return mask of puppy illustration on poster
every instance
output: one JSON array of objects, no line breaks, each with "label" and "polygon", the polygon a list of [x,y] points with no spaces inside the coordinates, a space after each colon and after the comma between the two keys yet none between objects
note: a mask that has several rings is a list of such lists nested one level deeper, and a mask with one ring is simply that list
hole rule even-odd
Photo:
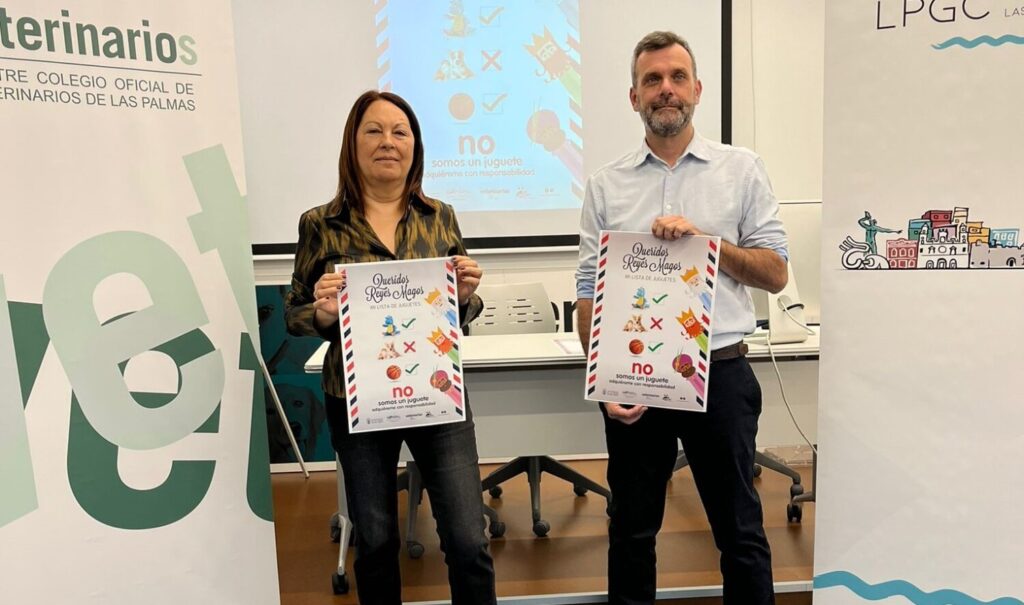
[{"label": "puppy illustration on poster", "polygon": [[456,422],[465,420],[455,266],[448,258],[343,265],[348,284],[339,294],[340,328],[342,340],[345,386],[350,432],[355,433]]},{"label": "puppy illustration on poster", "polygon": [[706,412],[712,322],[721,242],[719,237],[689,236],[673,241],[661,240],[649,233],[601,231],[598,266],[585,389],[585,399]]}]

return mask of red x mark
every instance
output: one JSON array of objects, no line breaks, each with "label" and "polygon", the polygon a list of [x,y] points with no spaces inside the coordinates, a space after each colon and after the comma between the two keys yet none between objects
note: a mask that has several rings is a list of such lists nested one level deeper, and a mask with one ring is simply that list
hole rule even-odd
[{"label": "red x mark", "polygon": [[404,353],[408,353],[411,352],[415,353],[416,352],[415,347],[415,341],[411,341],[413,342],[404,342],[404,346],[405,348]]},{"label": "red x mark", "polygon": [[652,330],[656,329],[660,330],[662,329],[662,325],[663,319],[655,318],[651,318],[651,328]]},{"label": "red x mark", "polygon": [[500,64],[498,61],[502,51],[496,51],[492,54],[482,50],[481,53],[485,61],[481,71],[486,71],[489,67],[493,66],[496,71],[501,71],[502,69]]}]

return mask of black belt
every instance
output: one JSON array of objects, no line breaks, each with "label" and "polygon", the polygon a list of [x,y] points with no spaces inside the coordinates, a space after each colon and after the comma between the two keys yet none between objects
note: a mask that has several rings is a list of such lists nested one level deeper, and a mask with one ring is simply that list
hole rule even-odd
[{"label": "black belt", "polygon": [[742,357],[746,355],[749,349],[748,345],[742,341],[737,343],[711,351],[711,361],[722,361]]}]

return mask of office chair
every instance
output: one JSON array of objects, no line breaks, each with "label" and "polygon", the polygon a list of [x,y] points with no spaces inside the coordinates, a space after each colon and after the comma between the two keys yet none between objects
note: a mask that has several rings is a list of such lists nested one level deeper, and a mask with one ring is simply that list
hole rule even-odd
[{"label": "office chair", "polygon": [[[471,335],[516,334],[554,332],[556,328],[553,309],[542,283],[482,285],[477,291],[484,303],[484,310],[471,326]],[[500,498],[502,491],[500,484],[520,474],[526,473],[530,488],[533,523],[533,531],[537,537],[545,537],[550,530],[550,524],[541,518],[540,491],[541,473],[547,473],[571,483],[575,494],[580,497],[591,491],[600,494],[610,502],[611,494],[609,490],[549,456],[533,455],[518,457],[489,474],[482,482],[482,489],[488,491],[492,498]]]},{"label": "office chair", "polygon": [[[411,460],[406,463],[406,469],[398,474],[398,491],[406,490],[409,492],[408,503],[408,513],[406,523],[406,545],[408,556],[413,559],[419,559],[424,553],[424,546],[416,538],[416,517],[419,505],[421,504],[425,488],[422,482],[422,476],[415,462]],[[483,505],[484,514],[488,522],[488,532],[491,538],[500,538],[505,534],[506,526],[499,518],[497,512],[491,507]]]},{"label": "office chair", "polygon": [[[336,459],[338,510],[330,519],[330,535],[331,541],[340,545],[337,569],[332,575],[332,587],[335,595],[346,594],[349,590],[349,581],[346,575],[345,564],[348,548],[354,541],[354,527],[349,519],[343,472],[340,462]],[[406,463],[406,469],[399,473],[397,479],[398,491],[406,490],[409,492],[405,539],[408,556],[413,559],[419,559],[424,554],[425,548],[416,538],[416,516],[425,488],[422,482],[422,476],[413,460]],[[506,524],[499,519],[496,510],[484,504],[484,514],[488,521],[488,530],[491,538],[501,538],[506,530]]]},{"label": "office chair", "polygon": [[[754,456],[754,478],[759,477],[764,467],[788,477],[793,481],[790,487],[790,502],[787,508],[787,517],[790,521],[799,523],[802,518],[802,509],[798,504],[807,501],[814,501],[813,491],[809,497],[803,496],[804,490],[800,474],[792,468],[760,451],[755,449]],[[680,450],[673,469],[673,473],[687,466],[688,462],[685,451]]]}]

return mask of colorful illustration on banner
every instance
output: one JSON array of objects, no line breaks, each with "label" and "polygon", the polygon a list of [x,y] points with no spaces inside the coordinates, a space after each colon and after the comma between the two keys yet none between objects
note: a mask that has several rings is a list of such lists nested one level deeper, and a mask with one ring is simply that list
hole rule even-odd
[{"label": "colorful illustration on banner", "polygon": [[633,297],[632,307],[636,309],[645,309],[650,306],[646,298],[646,291],[644,287],[638,287]]},{"label": "colorful illustration on banner", "polygon": [[704,381],[697,372],[693,362],[693,358],[689,355],[680,353],[672,361],[672,368],[689,382],[693,386],[697,393],[704,393]]},{"label": "colorful illustration on banner", "polygon": [[470,24],[465,12],[462,0],[450,0],[448,12],[444,16],[449,22],[449,26],[443,30],[444,35],[448,37],[465,37],[469,35],[474,31]]},{"label": "colorful illustration on banner", "polygon": [[842,267],[850,270],[873,269],[1012,269],[1024,267],[1024,248],[1019,241],[1020,229],[1015,227],[987,227],[983,221],[971,220],[969,207],[955,207],[950,209],[928,210],[919,217],[909,218],[905,236],[878,241],[878,234],[902,234],[903,230],[879,226],[878,220],[867,210],[856,222],[863,231],[863,240],[855,239],[854,235],[848,235],[839,245]]},{"label": "colorful illustration on banner", "polygon": [[711,296],[704,286],[701,280],[701,275],[696,266],[691,266],[685,273],[681,275],[681,279],[688,285],[693,296],[699,299],[705,311],[710,313],[711,309]]},{"label": "colorful illustration on banner", "polygon": [[384,320],[382,327],[384,328],[383,335],[386,336],[394,336],[399,334],[400,332],[397,328],[393,316],[387,315]]},{"label": "colorful illustration on banner", "polygon": [[672,361],[672,367],[674,371],[680,374],[685,378],[690,378],[696,371],[693,365],[692,357],[688,355],[680,353],[675,356]]},{"label": "colorful illustration on banner", "polygon": [[582,150],[571,142],[562,128],[556,112],[545,109],[536,111],[529,117],[526,127],[527,134],[530,140],[542,146],[559,160],[570,172],[575,181],[580,183],[584,183],[583,161]]},{"label": "colorful illustration on banner", "polygon": [[581,91],[582,87],[578,64],[571,58],[567,51],[558,45],[550,31],[545,26],[543,36],[532,35],[531,44],[524,45],[528,52],[537,59],[542,68],[534,73],[538,76],[543,77],[547,83],[558,80],[562,85],[576,104],[581,104]]},{"label": "colorful illustration on banner", "polygon": [[437,317],[448,321],[453,328],[458,326],[458,319],[455,311],[446,305],[445,299],[439,290],[436,288],[429,292],[424,300],[432,309]]},{"label": "colorful illustration on banner", "polygon": [[431,386],[437,389],[443,393],[446,393],[451,388],[452,384],[446,372],[442,370],[437,370],[431,374],[430,382]]},{"label": "colorful illustration on banner", "polygon": [[395,359],[400,357],[400,354],[396,350],[394,342],[390,341],[386,341],[382,346],[378,353],[377,358],[378,360]]},{"label": "colorful illustration on banner", "polygon": [[466,80],[474,78],[474,74],[465,63],[463,50],[453,50],[448,53],[447,57],[443,59],[435,75],[434,79],[439,81],[456,80]]},{"label": "colorful illustration on banner", "polygon": [[639,356],[643,353],[644,349],[644,344],[641,340],[637,339],[631,339],[628,344],[628,349],[630,353],[634,356]]},{"label": "colorful illustration on banner", "polygon": [[398,380],[402,376],[402,371],[400,367],[396,365],[389,365],[386,370],[386,374],[387,378],[393,382]]},{"label": "colorful illustration on banner", "polygon": [[453,362],[458,363],[459,358],[457,350],[455,350],[453,341],[447,336],[443,332],[441,328],[435,328],[428,338],[429,342],[435,347],[435,353],[440,356],[446,356],[453,360]]},{"label": "colorful illustration on banner", "polygon": [[695,315],[692,309],[687,309],[687,311],[682,313],[676,318],[679,323],[684,329],[682,334],[689,339],[696,340],[702,350],[707,350],[707,338],[704,333],[704,329],[700,322]]},{"label": "colorful illustration on banner", "polygon": [[465,93],[456,93],[450,97],[448,107],[449,112],[452,117],[459,121],[465,121],[470,119],[475,112],[475,103],[472,97]]},{"label": "colorful illustration on banner", "polygon": [[462,402],[460,389],[456,385],[454,380],[454,375],[450,378],[447,372],[443,370],[436,370],[431,374],[430,381],[430,386],[447,395],[458,407]]},{"label": "colorful illustration on banner", "polygon": [[632,315],[623,328],[623,332],[638,332],[642,333],[647,331],[644,325],[643,320],[641,315]]}]

